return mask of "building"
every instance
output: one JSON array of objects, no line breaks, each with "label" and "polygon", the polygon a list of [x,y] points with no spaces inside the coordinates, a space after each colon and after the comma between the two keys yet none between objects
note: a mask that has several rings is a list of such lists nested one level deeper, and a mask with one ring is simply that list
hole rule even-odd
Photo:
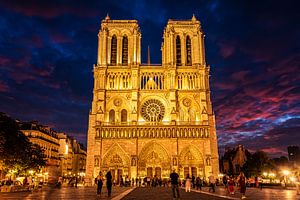
[{"label": "building", "polygon": [[288,146],[288,155],[289,161],[297,163],[300,163],[300,151],[299,146]]},{"label": "building", "polygon": [[20,123],[20,129],[29,139],[29,141],[40,146],[44,151],[44,153],[46,157],[46,166],[42,171],[44,177],[46,181],[52,182],[56,181],[58,176],[60,176],[60,162],[59,153],[58,153],[60,145],[59,144],[59,140],[56,132],[54,131],[50,128],[39,124],[35,121],[26,123]]},{"label": "building", "polygon": [[42,169],[42,173],[39,173],[49,182],[56,182],[59,176],[65,176],[84,175],[86,163],[86,151],[81,144],[74,139],[64,133],[58,133],[51,129],[50,127],[41,125],[34,121],[32,122],[19,122],[20,129],[29,139],[29,141],[40,146],[44,151],[46,158],[46,167]]},{"label": "building", "polygon": [[58,135],[60,147],[59,150],[59,156],[61,160],[61,172],[62,176],[68,177],[70,176],[81,175],[85,172],[86,160],[86,151],[80,143],[79,143],[73,138],[69,136],[64,133],[59,133]]},{"label": "building", "polygon": [[94,85],[92,106],[89,116],[86,179],[90,184],[100,171],[111,170],[114,179],[127,175],[131,178],[137,177],[156,176],[167,178],[172,170],[176,169],[180,174],[180,178],[184,178],[187,174],[208,177],[211,173],[217,176],[219,172],[218,149],[214,115],[210,95],[209,77],[210,67],[205,60],[204,37],[200,22],[194,16],[189,20],[169,20],[163,34],[162,53],[162,64],[154,65],[149,63],[141,65],[141,33],[137,20],[111,20],[108,15],[102,22],[98,37],[98,51],[97,62],[94,66]]}]

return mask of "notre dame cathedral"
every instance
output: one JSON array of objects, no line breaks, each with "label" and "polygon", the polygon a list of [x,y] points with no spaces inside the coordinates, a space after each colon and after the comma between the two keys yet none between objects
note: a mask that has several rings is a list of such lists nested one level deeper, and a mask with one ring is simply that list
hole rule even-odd
[{"label": "notre dame cathedral", "polygon": [[167,179],[174,168],[179,174],[181,179],[188,174],[207,178],[211,173],[216,177],[219,172],[218,149],[215,120],[210,97],[209,74],[210,68],[205,59],[204,35],[200,23],[194,16],[188,20],[169,20],[163,32],[163,41],[161,46],[162,56],[162,64],[141,64],[141,33],[137,20],[111,20],[108,15],[102,22],[98,37],[98,48],[97,63],[93,67],[94,83],[92,107],[89,116],[86,179],[89,183],[101,172],[111,171],[114,179],[118,181],[119,177],[127,175],[131,178],[147,176],[151,177],[155,176]]}]

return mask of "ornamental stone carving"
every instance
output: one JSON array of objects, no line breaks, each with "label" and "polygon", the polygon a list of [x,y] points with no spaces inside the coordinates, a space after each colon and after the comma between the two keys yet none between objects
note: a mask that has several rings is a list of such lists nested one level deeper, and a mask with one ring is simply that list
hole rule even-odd
[{"label": "ornamental stone carving", "polygon": [[116,98],[114,101],[114,105],[118,107],[121,106],[122,102],[123,101],[119,98]]},{"label": "ornamental stone carving", "polygon": [[164,117],[165,109],[164,105],[158,100],[156,99],[150,99],[143,103],[141,111],[141,113],[143,117],[146,121],[155,122],[162,121],[163,117]]},{"label": "ornamental stone carving", "polygon": [[191,100],[189,98],[185,98],[184,100],[183,98],[183,105],[187,107],[190,107],[191,105]]}]

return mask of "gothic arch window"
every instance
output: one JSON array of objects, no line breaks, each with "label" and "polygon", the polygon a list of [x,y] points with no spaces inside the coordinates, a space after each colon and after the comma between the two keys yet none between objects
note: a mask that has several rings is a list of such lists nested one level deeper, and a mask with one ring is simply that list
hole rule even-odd
[{"label": "gothic arch window", "polygon": [[181,41],[179,36],[177,36],[176,39],[176,64],[177,66],[181,66]]},{"label": "gothic arch window", "polygon": [[111,123],[115,122],[115,111],[113,109],[109,111],[109,122]]},{"label": "gothic arch window", "polygon": [[116,35],[114,35],[112,36],[111,45],[111,65],[116,65],[117,57],[117,39]]},{"label": "gothic arch window", "polygon": [[121,112],[121,122],[127,122],[127,110],[125,109],[124,108]]},{"label": "gothic arch window", "polygon": [[123,36],[122,43],[122,65],[127,65],[128,63],[128,38],[125,34],[125,36]]},{"label": "gothic arch window", "polygon": [[189,36],[187,36],[186,41],[186,61],[187,65],[192,65],[192,61],[191,50],[191,40]]}]

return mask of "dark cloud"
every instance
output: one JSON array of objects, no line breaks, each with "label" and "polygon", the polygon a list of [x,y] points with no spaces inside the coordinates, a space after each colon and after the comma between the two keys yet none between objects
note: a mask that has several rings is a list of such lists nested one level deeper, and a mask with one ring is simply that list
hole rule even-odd
[{"label": "dark cloud", "polygon": [[59,1],[13,0],[0,3],[0,110],[22,120],[31,120],[35,119],[60,131],[64,131],[85,143],[87,130],[88,114],[91,105],[93,81],[92,74],[92,66],[96,62],[97,46],[97,35],[101,21],[108,12],[112,19],[138,19],[142,33],[142,62],[147,61],[147,45],[151,50],[151,63],[161,63],[161,46],[163,31],[168,19],[190,19],[194,13],[200,21],[206,35],[206,53],[207,63],[211,65],[211,83],[213,104],[216,115],[219,142],[221,153],[225,146],[243,144],[251,150],[263,149],[273,156],[285,154],[287,145],[300,143],[300,138],[296,135],[299,130],[300,102],[300,82],[299,77],[300,69],[299,34],[300,36],[298,1],[286,1],[285,3],[273,1],[221,1],[217,0],[207,1],[192,1],[188,0],[178,3],[171,1],[145,0],[120,2],[115,0],[111,1],[77,1],[65,0]]}]

